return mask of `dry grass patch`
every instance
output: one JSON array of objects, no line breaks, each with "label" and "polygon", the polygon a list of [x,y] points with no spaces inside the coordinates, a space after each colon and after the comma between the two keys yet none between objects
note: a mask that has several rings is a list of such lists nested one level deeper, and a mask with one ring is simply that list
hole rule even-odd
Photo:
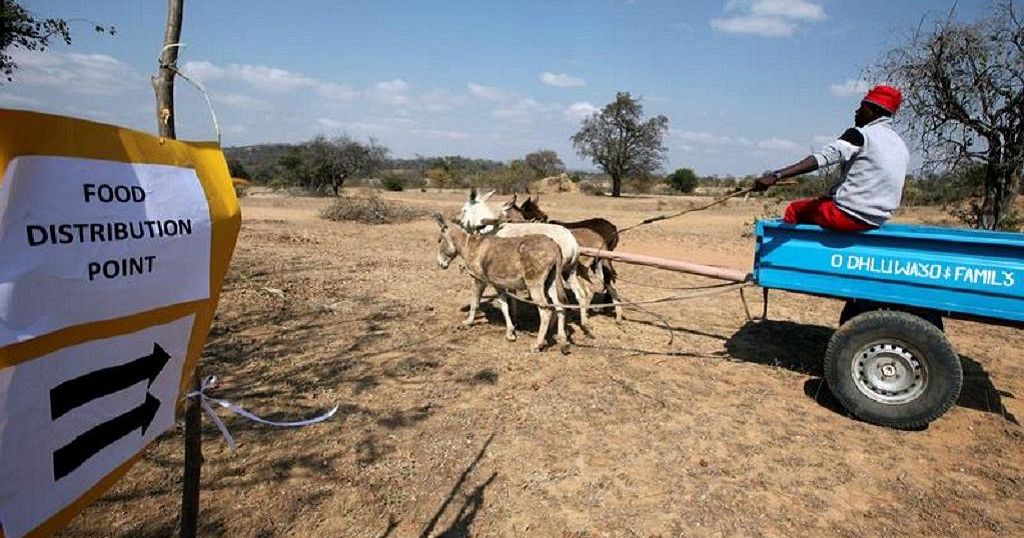
[{"label": "dry grass patch", "polygon": [[369,224],[391,224],[408,222],[426,216],[426,211],[402,204],[385,200],[372,190],[367,196],[347,196],[339,198],[333,203],[321,211],[320,216],[325,219],[336,221],[354,221]]}]

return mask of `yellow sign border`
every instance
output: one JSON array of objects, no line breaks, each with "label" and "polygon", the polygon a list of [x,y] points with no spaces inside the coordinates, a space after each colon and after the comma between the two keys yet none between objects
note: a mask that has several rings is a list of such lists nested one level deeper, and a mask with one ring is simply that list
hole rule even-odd
[{"label": "yellow sign border", "polygon": [[[171,165],[195,169],[205,194],[210,212],[211,232],[209,299],[172,305],[120,318],[73,326],[0,348],[0,370],[64,348],[89,341],[133,332],[192,314],[196,316],[182,373],[176,410],[180,410],[191,375],[200,357],[218,302],[222,283],[230,262],[241,223],[239,206],[221,148],[214,142],[186,142],[166,139],[121,127],[61,116],[0,108],[0,183],[10,161],[15,157],[27,155],[73,157],[135,163]],[[146,446],[115,469],[76,500],[56,513],[26,536],[46,536],[52,534],[105,492],[137,462]],[[5,536],[0,527],[0,538]]]}]

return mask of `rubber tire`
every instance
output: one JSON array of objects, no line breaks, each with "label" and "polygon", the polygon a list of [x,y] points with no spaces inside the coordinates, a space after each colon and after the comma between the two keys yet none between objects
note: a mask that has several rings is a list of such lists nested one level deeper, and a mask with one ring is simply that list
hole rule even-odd
[{"label": "rubber tire", "polygon": [[922,318],[936,326],[939,330],[944,332],[944,324],[942,316],[937,312],[928,310],[916,311],[910,311],[897,308],[887,304],[868,301],[847,301],[840,315],[839,321],[839,325],[843,325],[855,316],[868,312],[876,310],[889,310],[904,311]]},{"label": "rubber tire", "polygon": [[[945,413],[956,401],[962,388],[963,374],[959,357],[946,337],[933,323],[910,313],[888,310],[875,310],[855,316],[834,333],[827,347],[824,366],[826,380],[833,394],[850,413],[867,422],[900,429],[913,429],[922,428]],[[873,342],[898,342],[906,344],[918,351],[914,356],[925,365],[928,373],[928,384],[923,393],[912,401],[901,404],[888,404],[876,401],[860,392],[851,374],[852,364],[857,352]]]}]

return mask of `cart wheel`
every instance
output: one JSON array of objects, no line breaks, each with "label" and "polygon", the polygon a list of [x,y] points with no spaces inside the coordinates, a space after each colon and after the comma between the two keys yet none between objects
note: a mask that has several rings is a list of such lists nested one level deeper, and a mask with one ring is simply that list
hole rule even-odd
[{"label": "cart wheel", "polygon": [[909,313],[889,310],[875,310],[854,317],[835,332],[828,345],[825,358],[825,377],[833,393],[846,409],[859,418],[872,423],[899,428],[919,428],[938,418],[953,405],[960,393],[963,377],[959,358],[948,339],[933,323]]},{"label": "cart wheel", "polygon": [[[886,304],[867,301],[847,301],[840,315],[839,322],[839,326],[843,325],[852,318],[863,313],[876,310],[901,310],[898,308],[894,308]],[[913,314],[935,325],[939,330],[944,332],[944,323],[942,317],[938,312],[930,311],[913,312]]]}]

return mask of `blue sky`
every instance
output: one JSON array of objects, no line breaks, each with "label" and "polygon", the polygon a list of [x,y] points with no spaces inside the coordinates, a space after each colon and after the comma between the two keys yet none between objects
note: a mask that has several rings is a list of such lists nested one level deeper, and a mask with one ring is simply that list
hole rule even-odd
[{"label": "blue sky", "polygon": [[[701,174],[748,174],[789,164],[851,126],[853,110],[864,93],[860,73],[924,19],[945,15],[955,0],[742,0],[440,1],[186,0],[179,67],[205,82],[221,122],[224,145],[302,141],[321,133],[377,139],[397,156],[456,154],[507,161],[538,149],[554,149],[571,168],[594,168],[574,154],[569,139],[582,117],[611,101],[619,90],[642,98],[647,115],[664,114],[669,118],[667,170],[689,166]],[[44,53],[14,53],[21,66],[13,81],[0,86],[0,107],[40,110],[155,131],[153,95],[149,82],[163,38],[167,2],[154,0],[22,1],[36,15],[90,20],[116,26],[116,36],[96,35],[87,22],[73,22],[74,42],[69,48],[60,43]],[[179,138],[210,139],[214,133],[200,94],[178,81],[176,88]],[[957,17],[971,20],[987,11],[989,1],[958,1]]]}]

